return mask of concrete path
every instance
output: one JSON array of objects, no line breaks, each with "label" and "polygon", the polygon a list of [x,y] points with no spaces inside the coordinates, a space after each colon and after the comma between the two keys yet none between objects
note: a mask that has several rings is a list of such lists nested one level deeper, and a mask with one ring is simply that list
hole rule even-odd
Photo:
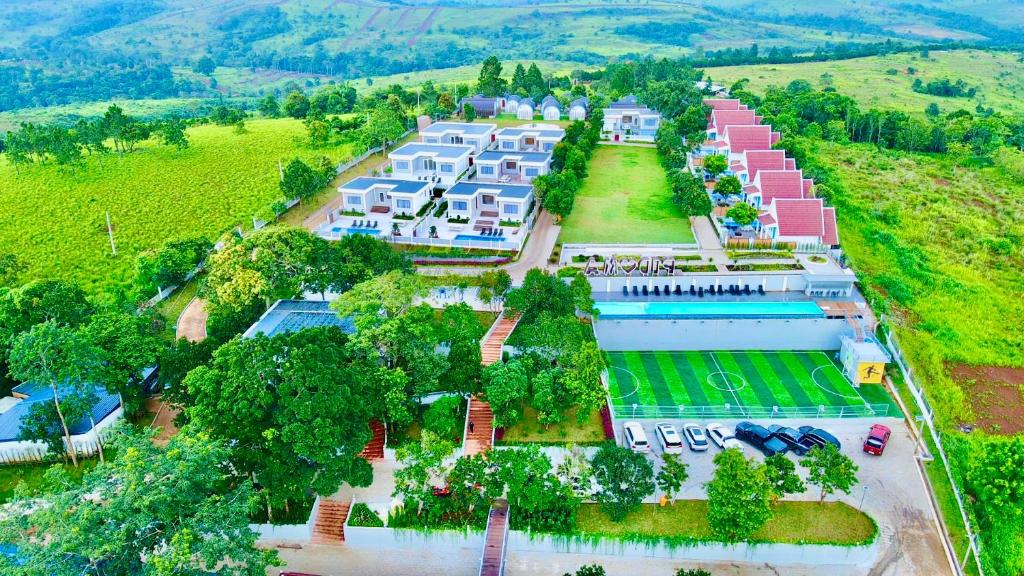
[{"label": "concrete path", "polygon": [[701,253],[707,257],[710,262],[715,264],[719,272],[727,272],[726,264],[729,260],[725,250],[722,246],[717,232],[707,216],[691,217],[691,222],[695,237],[699,246]]},{"label": "concrete path", "polygon": [[176,338],[184,338],[192,342],[198,342],[204,340],[207,336],[206,325],[208,318],[208,313],[206,309],[206,301],[199,298],[194,298],[183,311],[177,320],[176,329]]}]

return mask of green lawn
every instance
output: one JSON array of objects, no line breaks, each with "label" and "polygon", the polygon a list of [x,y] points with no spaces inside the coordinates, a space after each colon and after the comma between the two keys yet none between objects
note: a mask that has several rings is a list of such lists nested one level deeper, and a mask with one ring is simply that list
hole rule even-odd
[{"label": "green lawn", "polygon": [[[0,466],[0,504],[6,503],[12,499],[18,485],[23,482],[31,494],[37,494],[43,489],[43,478],[46,471],[55,464],[51,463],[33,463],[29,464],[6,465]],[[98,458],[80,459],[80,465],[77,469],[69,463],[63,466],[74,481],[80,481],[84,473],[95,467],[99,462]],[[106,456],[111,459],[112,454],[108,452]]]},{"label": "green lawn", "polygon": [[694,243],[694,238],[689,221],[672,201],[668,180],[654,148],[605,145],[598,145],[588,166],[589,173],[576,197],[573,211],[563,222],[559,240],[563,243]]},{"label": "green lawn", "polygon": [[[183,151],[149,142],[124,157],[116,154],[88,157],[74,172],[52,165],[24,166],[16,169],[0,158],[0,247],[19,256],[29,268],[25,278],[63,278],[80,282],[88,292],[96,293],[131,282],[137,254],[173,238],[198,235],[214,238],[238,225],[251,229],[253,215],[281,196],[278,186],[278,164],[299,155],[309,161],[323,154],[338,162],[351,157],[351,145],[310,150],[299,143],[306,133],[301,122],[290,119],[248,121],[248,133],[236,134],[232,128],[210,125],[191,128],[188,132],[191,145]],[[106,211],[110,211],[118,253],[112,256],[103,219]]]},{"label": "green lawn", "polygon": [[605,439],[603,426],[599,412],[594,411],[582,425],[577,422],[575,409],[568,411],[563,417],[563,422],[546,427],[537,421],[537,411],[530,407],[525,407],[523,417],[516,425],[505,430],[503,438],[496,443],[500,445],[511,445],[527,443],[558,445],[574,444],[579,445],[595,445],[603,443]]},{"label": "green lawn", "polygon": [[[872,414],[865,404],[885,404],[889,415],[899,415],[898,410],[881,385],[864,385],[857,389],[853,387],[825,352],[766,352],[756,351],[660,352],[607,352],[609,391],[616,413],[622,417],[663,417],[684,407],[680,414],[702,417],[804,417],[818,414],[819,407],[824,407],[823,415],[858,413]],[[638,408],[634,413],[633,404],[654,409]]]},{"label": "green lawn", "polygon": [[[876,537],[877,527],[869,516],[841,502],[830,502],[820,505],[816,502],[800,501],[783,501],[776,506],[773,517],[750,538],[750,542],[854,545],[868,543]],[[713,541],[714,537],[707,522],[707,500],[682,500],[660,509],[656,504],[645,504],[618,523],[612,522],[596,504],[585,504],[580,507],[577,520],[578,531],[584,535],[608,536],[636,540],[664,539],[670,542],[701,541]]]}]

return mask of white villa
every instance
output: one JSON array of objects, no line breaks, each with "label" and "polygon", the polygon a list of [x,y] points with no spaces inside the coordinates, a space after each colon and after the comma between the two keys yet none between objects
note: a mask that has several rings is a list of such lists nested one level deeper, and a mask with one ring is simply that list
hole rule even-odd
[{"label": "white villa", "polygon": [[443,144],[468,145],[474,147],[474,153],[479,153],[488,148],[493,140],[492,136],[497,129],[497,125],[484,123],[436,122],[420,130],[420,142],[427,144]]},{"label": "white villa", "polygon": [[540,152],[550,152],[564,138],[565,130],[555,125],[547,124],[531,124],[513,128],[504,128],[499,130],[495,133],[496,149],[503,151]]},{"label": "white villa", "polygon": [[524,120],[532,120],[534,116],[536,107],[534,101],[530,98],[524,98],[520,100],[516,109],[516,118]]},{"label": "white villa", "polygon": [[550,171],[551,152],[524,152],[497,150],[489,150],[478,155],[475,160],[478,181],[488,181],[509,182],[522,181],[529,182],[538,176],[546,174]]},{"label": "white villa", "polygon": [[777,241],[814,244],[819,242],[826,246],[834,246],[839,244],[835,209],[824,205],[822,200],[817,198],[804,198],[800,199],[776,199],[757,219],[759,233],[764,237],[772,238]]},{"label": "white villa", "polygon": [[470,157],[474,151],[474,147],[467,145],[412,143],[408,143],[391,152],[389,156],[392,171],[391,177],[398,179],[427,181],[440,188],[447,188],[455,184],[468,169],[470,165]]},{"label": "white villa", "polygon": [[433,187],[431,181],[415,180],[404,180],[392,178],[359,177],[339,186],[338,190],[342,200],[342,210],[347,212],[376,213],[384,214],[388,213],[414,215],[430,200]]},{"label": "white villa", "polygon": [[501,183],[467,182],[463,181],[445,191],[443,197],[448,203],[448,218],[465,218],[470,220],[466,225],[475,231],[495,227],[500,220],[522,222],[533,199],[533,186]]},{"label": "white villa", "polygon": [[562,110],[561,105],[555,96],[547,95],[542,101],[540,109],[544,120],[552,121],[553,120],[560,120]]},{"label": "white villa", "polygon": [[653,142],[661,121],[661,114],[638,103],[635,96],[627,96],[605,108],[602,132],[602,137],[616,142],[623,141],[632,141]]},{"label": "white villa", "polygon": [[585,120],[589,109],[589,99],[584,97],[571,101],[568,113],[569,119],[573,121],[581,121]]},{"label": "white villa", "polygon": [[517,114],[518,108],[521,98],[517,95],[509,95],[501,100],[502,113]]}]

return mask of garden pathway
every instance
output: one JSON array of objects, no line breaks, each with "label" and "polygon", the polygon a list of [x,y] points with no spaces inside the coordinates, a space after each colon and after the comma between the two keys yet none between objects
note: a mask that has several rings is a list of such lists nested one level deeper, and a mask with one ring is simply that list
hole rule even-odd
[{"label": "garden pathway", "polygon": [[206,301],[199,298],[194,298],[183,311],[177,321],[176,326],[176,338],[184,338],[192,342],[199,342],[203,340],[207,337],[206,325],[208,317],[208,313],[206,309]]},{"label": "garden pathway", "polygon": [[726,264],[729,260],[725,250],[721,243],[717,232],[708,217],[702,216],[700,217],[691,217],[691,222],[693,231],[701,252],[709,261],[715,264],[719,272],[727,272]]}]

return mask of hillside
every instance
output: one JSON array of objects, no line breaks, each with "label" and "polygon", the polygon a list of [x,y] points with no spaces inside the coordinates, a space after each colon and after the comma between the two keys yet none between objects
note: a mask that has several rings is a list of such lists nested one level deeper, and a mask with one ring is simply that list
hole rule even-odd
[{"label": "hillside", "polygon": [[[978,104],[1006,113],[1024,114],[1024,63],[1018,53],[971,50],[931,51],[926,59],[918,53],[903,53],[838,61],[707,68],[706,73],[716,80],[728,84],[744,78],[750,79],[749,90],[761,94],[767,86],[784,86],[794,80],[806,80],[818,88],[833,86],[840,92],[856,99],[861,106],[896,109],[921,115],[930,103],[937,103],[943,114],[960,108],[973,111]],[[945,79],[963,79],[969,86],[978,88],[975,98],[942,97],[914,92],[911,87],[917,77],[924,82]]]},{"label": "hillside", "polygon": [[[314,150],[304,148],[295,141],[306,133],[300,121],[283,119],[248,121],[246,134],[235,134],[233,128],[210,125],[192,128],[188,131],[190,147],[182,151],[151,144],[122,157],[115,154],[87,157],[84,166],[71,173],[52,165],[12,167],[0,158],[0,244],[19,256],[29,267],[26,278],[68,278],[79,282],[92,294],[130,282],[137,254],[171,239],[202,234],[213,238],[239,224],[251,229],[253,214],[281,196],[278,186],[278,163],[299,156],[308,160],[324,154],[339,162],[352,155],[348,146]],[[112,257],[104,222],[108,210],[114,225],[118,255]]]}]

